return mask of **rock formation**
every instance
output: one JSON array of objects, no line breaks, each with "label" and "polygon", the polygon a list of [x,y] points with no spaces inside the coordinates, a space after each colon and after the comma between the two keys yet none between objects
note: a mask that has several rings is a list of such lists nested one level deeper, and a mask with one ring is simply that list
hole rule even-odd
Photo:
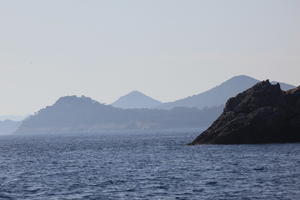
[{"label": "rock formation", "polygon": [[256,85],[249,89],[228,100],[224,110],[220,117],[205,131],[194,140],[190,145],[203,144],[248,144],[273,143],[300,142],[300,87],[286,91],[282,91],[279,84],[273,85],[267,80],[256,84]]}]

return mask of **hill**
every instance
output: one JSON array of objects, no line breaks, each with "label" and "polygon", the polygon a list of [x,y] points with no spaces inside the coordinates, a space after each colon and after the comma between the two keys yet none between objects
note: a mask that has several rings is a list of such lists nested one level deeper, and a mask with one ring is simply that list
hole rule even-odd
[{"label": "hill", "polygon": [[[200,109],[207,107],[213,107],[217,106],[224,105],[227,100],[228,99],[247,89],[251,87],[261,81],[248,76],[243,75],[239,76],[236,76],[211,89],[205,92],[195,95],[188,97],[173,102],[163,103],[156,107],[162,109],[170,109],[176,107],[196,107]],[[280,84],[283,90],[293,89],[295,86],[283,83]],[[277,82],[272,82],[275,83]]]},{"label": "hill", "polygon": [[112,102],[112,106],[120,108],[128,109],[129,108],[153,108],[161,104],[161,102],[150,97],[138,91],[133,91],[126,95],[121,97],[116,101],[113,104]]},{"label": "hill", "polygon": [[10,120],[13,121],[21,121],[25,119],[25,118],[29,116],[30,115],[4,115],[0,116],[0,121]]},{"label": "hill", "polygon": [[176,108],[169,110],[143,109],[126,109],[116,108],[110,105],[104,105],[88,97],[67,96],[61,98],[52,105],[40,110],[34,115],[24,120],[16,132],[18,134],[37,134],[60,133],[84,133],[88,132],[95,133],[107,130],[145,129],[180,128],[197,128],[207,126],[222,112],[222,107],[217,107],[200,110],[196,108]]},{"label": "hill", "polygon": [[21,123],[20,121],[6,120],[2,120],[4,121],[0,121],[0,135],[8,135],[13,133],[17,130]]}]

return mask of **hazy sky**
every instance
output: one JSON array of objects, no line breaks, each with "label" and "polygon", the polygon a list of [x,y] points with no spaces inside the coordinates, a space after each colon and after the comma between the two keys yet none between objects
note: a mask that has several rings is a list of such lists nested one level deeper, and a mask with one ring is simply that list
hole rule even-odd
[{"label": "hazy sky", "polygon": [[170,101],[204,91],[235,75],[244,74],[260,79],[268,78],[300,86],[300,0],[294,0],[208,0],[204,1],[198,0],[108,0],[104,1],[92,0],[0,0],[0,86],[1,90],[0,107],[0,115],[32,113],[47,105],[53,104],[59,97],[72,94],[89,96],[103,103],[110,103],[132,90],[139,90],[161,101]]}]

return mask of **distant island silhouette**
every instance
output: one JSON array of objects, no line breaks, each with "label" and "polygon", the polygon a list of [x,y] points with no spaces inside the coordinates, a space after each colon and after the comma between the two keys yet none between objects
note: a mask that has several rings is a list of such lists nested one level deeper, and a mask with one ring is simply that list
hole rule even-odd
[{"label": "distant island silhouette", "polygon": [[150,97],[146,95],[141,92],[137,91],[133,91],[128,94],[119,98],[118,100],[111,104],[111,105],[115,107],[127,109],[130,108],[154,108],[159,105],[161,104],[161,102]]},{"label": "distant island silhouette", "polygon": [[[170,109],[176,107],[196,107],[200,109],[207,107],[212,107],[217,106],[224,105],[229,98],[234,96],[243,91],[251,87],[260,81],[256,79],[249,76],[243,75],[239,75],[241,76],[236,76],[207,91],[192,96],[177,100],[173,102],[163,103],[157,106],[157,108],[164,109]],[[280,83],[282,90],[288,90],[296,87],[285,83]],[[278,83],[274,81],[273,84]]]},{"label": "distant island silhouette", "polygon": [[[241,91],[253,86],[260,81],[245,75],[234,77],[214,88],[205,92],[170,103],[162,103],[138,91],[134,91],[120,98],[111,105],[102,104],[88,97],[66,96],[59,99],[52,105],[42,109],[18,124],[15,133],[18,134],[37,134],[60,133],[80,133],[91,132],[95,133],[107,130],[119,130],[160,129],[183,128],[194,128],[207,127],[222,113],[225,103],[228,98],[236,95]],[[280,83],[281,87],[285,90],[295,87],[284,83]]]},{"label": "distant island silhouette", "polygon": [[1,120],[0,123],[0,135],[9,135],[13,133],[17,130],[21,123],[21,121],[7,120]]},{"label": "distant island silhouette", "polygon": [[221,112],[223,108],[222,106],[200,110],[196,108],[188,108],[180,107],[169,110],[147,109],[126,109],[116,108],[110,105],[104,105],[88,97],[83,96],[79,97],[75,96],[67,96],[61,98],[55,102],[55,104],[42,109],[32,116],[24,120],[16,132],[18,134],[37,134],[60,133],[96,133],[105,130],[117,130],[140,129],[153,129],[176,128],[196,128],[208,126]]}]

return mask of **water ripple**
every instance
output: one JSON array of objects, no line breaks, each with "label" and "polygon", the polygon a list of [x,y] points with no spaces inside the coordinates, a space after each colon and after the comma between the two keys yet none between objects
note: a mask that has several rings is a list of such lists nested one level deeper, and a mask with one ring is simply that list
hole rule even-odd
[{"label": "water ripple", "polygon": [[47,199],[51,200],[64,199],[134,199],[211,199],[215,200],[228,199],[267,199],[271,200],[280,199],[300,199],[300,144],[248,145],[209,145],[192,147],[183,145],[192,139],[197,134],[175,133],[162,134],[148,133],[144,135],[117,135],[53,136],[1,137],[0,144],[0,199],[24,200]]}]

